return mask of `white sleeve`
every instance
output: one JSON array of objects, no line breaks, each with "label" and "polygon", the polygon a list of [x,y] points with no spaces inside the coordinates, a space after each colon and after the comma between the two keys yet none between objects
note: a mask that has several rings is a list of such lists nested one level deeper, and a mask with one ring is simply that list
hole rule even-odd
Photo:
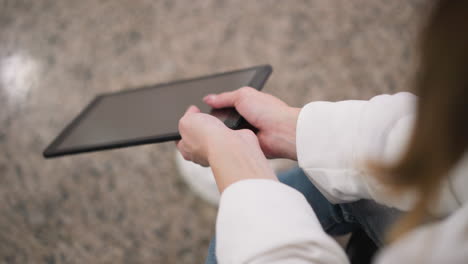
[{"label": "white sleeve", "polygon": [[410,193],[397,197],[393,196],[371,176],[365,173],[365,163],[370,160],[386,162],[395,161],[403,151],[410,134],[414,118],[414,110],[416,102],[416,97],[410,93],[404,92],[393,95],[383,95],[377,96],[368,101],[361,101],[355,100],[336,102],[313,102],[308,104],[302,109],[298,119],[296,143],[299,166],[304,170],[311,180],[330,202],[336,203],[353,201],[364,198],[371,199],[386,205],[403,209],[407,209],[411,206],[415,196]]},{"label": "white sleeve", "polygon": [[217,220],[216,231],[217,238],[216,245],[216,254],[219,263],[334,263],[339,264],[348,262],[346,255],[340,246],[324,232],[314,212],[301,193],[291,187],[275,181],[260,179],[238,181],[225,189],[221,197]]},{"label": "white sleeve", "polygon": [[375,263],[381,264],[402,263],[423,263],[427,264],[446,263],[467,263],[468,257],[468,233],[465,231],[468,230],[468,204],[440,222],[423,225],[411,231],[379,253],[375,259]]}]

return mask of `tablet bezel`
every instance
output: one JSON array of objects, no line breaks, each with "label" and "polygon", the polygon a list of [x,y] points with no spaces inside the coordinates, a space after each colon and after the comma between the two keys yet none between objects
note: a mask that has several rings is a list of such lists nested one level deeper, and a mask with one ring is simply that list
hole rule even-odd
[{"label": "tablet bezel", "polygon": [[[96,96],[62,131],[43,152],[44,158],[49,158],[67,155],[120,148],[145,144],[177,140],[181,139],[179,132],[173,133],[169,133],[161,135],[138,138],[127,140],[123,140],[102,144],[103,143],[84,146],[67,148],[58,151],[57,147],[69,134],[103,98],[128,93],[137,92],[142,90],[159,88],[164,86],[177,84],[216,77],[234,73],[255,70],[255,74],[248,86],[261,90],[272,71],[272,67],[269,65],[262,65],[244,69],[231,71],[210,75],[176,81],[141,87],[134,89],[108,93],[104,93]],[[240,115],[237,122],[230,127],[232,128],[238,127],[243,119]]]}]

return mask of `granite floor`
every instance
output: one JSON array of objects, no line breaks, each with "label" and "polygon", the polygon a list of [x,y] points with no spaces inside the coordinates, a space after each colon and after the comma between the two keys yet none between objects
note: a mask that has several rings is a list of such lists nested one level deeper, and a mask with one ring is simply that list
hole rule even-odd
[{"label": "granite floor", "polygon": [[383,92],[392,93],[408,89],[415,69],[417,35],[431,4],[431,0],[302,0],[275,1],[205,0],[194,1],[152,0],[82,0],[78,1],[32,0],[0,0],[0,263],[202,263],[214,227],[216,209],[195,196],[176,173],[173,160],[174,144],[166,143],[45,160],[40,155],[44,148],[69,121],[97,94],[166,81],[267,63],[273,66],[274,72],[265,89],[296,107],[313,100],[366,99]]}]

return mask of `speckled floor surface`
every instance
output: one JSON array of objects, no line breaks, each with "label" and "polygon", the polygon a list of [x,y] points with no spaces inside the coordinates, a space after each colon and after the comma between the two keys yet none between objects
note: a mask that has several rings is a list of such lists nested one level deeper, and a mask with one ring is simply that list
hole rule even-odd
[{"label": "speckled floor surface", "polygon": [[121,0],[110,1],[0,0],[0,263],[201,263],[214,230],[216,210],[192,194],[176,173],[173,160],[174,144],[167,143],[46,160],[40,155],[43,149],[71,119],[98,93],[268,63],[275,68],[265,90],[296,106],[315,100],[365,99],[380,93],[406,90],[414,72],[417,33],[430,6],[430,0],[323,0],[305,1],[291,0],[275,1],[203,0],[197,1]]}]

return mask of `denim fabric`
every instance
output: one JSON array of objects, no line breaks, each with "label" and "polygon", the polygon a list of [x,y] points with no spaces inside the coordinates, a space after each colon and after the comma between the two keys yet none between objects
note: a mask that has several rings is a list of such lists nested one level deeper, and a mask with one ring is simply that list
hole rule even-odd
[{"label": "denim fabric", "polygon": [[[331,204],[311,182],[305,174],[300,168],[296,167],[288,171],[279,174],[278,178],[281,182],[294,188],[303,194],[315,212],[317,217],[326,233],[333,236],[342,235],[352,232],[357,228],[363,229],[367,234],[379,247],[383,245],[385,232],[401,213],[397,210],[381,205],[371,200],[361,200],[354,202],[342,204]],[[216,238],[214,236],[209,247],[206,264],[213,264],[217,263],[215,253]]]}]

